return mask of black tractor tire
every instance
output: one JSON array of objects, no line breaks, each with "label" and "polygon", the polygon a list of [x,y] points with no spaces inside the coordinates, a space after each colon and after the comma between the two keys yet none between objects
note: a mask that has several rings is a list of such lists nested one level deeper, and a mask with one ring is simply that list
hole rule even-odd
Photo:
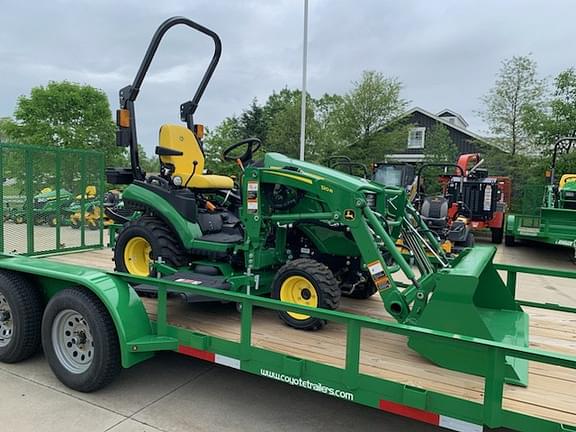
[{"label": "black tractor tire", "polygon": [[160,256],[165,263],[173,267],[182,267],[187,265],[188,261],[188,257],[186,252],[181,245],[177,236],[165,222],[156,217],[145,215],[133,221],[126,223],[121,230],[118,235],[114,249],[115,271],[130,273],[124,259],[124,251],[129,241],[137,236],[145,239],[151,247],[150,259],[155,260]]},{"label": "black tractor tire", "polygon": [[8,271],[0,271],[0,319],[0,361],[6,363],[14,363],[22,361],[30,357],[38,351],[40,347],[41,328],[43,301],[41,292],[22,276]]},{"label": "black tractor tire", "polygon": [[491,243],[496,244],[501,244],[503,240],[504,236],[504,229],[502,228],[491,228]]},{"label": "black tractor tire", "polygon": [[118,335],[112,319],[103,303],[91,292],[82,288],[68,288],[61,291],[50,300],[46,308],[42,322],[42,344],[46,358],[53,372],[59,380],[69,388],[82,392],[92,392],[100,389],[112,382],[122,369],[120,348]]},{"label": "black tractor tire", "polygon": [[[323,264],[312,259],[306,258],[301,258],[292,261],[286,264],[279,269],[272,284],[272,298],[282,301],[282,289],[290,289],[283,284],[291,277],[295,276],[303,278],[307,281],[308,287],[301,290],[302,300],[304,295],[315,295],[317,299],[317,307],[325,309],[335,310],[339,307],[341,292],[339,285],[331,270]],[[280,319],[293,328],[304,330],[319,330],[326,324],[326,320],[300,314],[292,314],[286,311],[280,311],[279,314]],[[310,288],[314,290],[312,294],[310,294]],[[298,303],[296,300],[291,302]],[[305,294],[307,289],[308,294]]]},{"label": "black tractor tire", "polygon": [[505,246],[509,247],[513,247],[517,245],[516,240],[514,236],[510,235],[506,235],[504,238],[504,240]]}]

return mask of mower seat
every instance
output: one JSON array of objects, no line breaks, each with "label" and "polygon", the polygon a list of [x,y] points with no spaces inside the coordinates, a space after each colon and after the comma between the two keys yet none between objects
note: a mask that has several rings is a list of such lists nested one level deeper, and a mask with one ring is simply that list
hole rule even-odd
[{"label": "mower seat", "polygon": [[234,189],[234,182],[230,177],[217,175],[203,175],[205,160],[204,155],[198,142],[191,130],[184,126],[178,125],[166,124],[160,127],[159,140],[159,145],[156,149],[156,153],[159,157],[161,164],[171,168],[171,177],[173,182],[178,176],[181,185],[187,184],[187,187],[193,189]]},{"label": "mower seat", "polygon": [[448,218],[448,200],[443,197],[426,197],[423,202],[420,211],[423,221],[432,229],[442,229],[446,227]]}]

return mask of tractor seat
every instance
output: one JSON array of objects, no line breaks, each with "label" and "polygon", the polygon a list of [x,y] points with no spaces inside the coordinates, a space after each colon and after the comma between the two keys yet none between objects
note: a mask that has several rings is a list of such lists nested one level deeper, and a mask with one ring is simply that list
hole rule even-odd
[{"label": "tractor seat", "polygon": [[231,177],[224,176],[203,174],[205,164],[205,160],[203,152],[196,138],[191,130],[184,126],[178,125],[166,124],[160,127],[159,140],[159,145],[156,149],[156,153],[159,157],[161,166],[170,168],[172,181],[175,184],[187,184],[187,188],[196,189],[234,189],[234,183]]},{"label": "tractor seat", "polygon": [[443,197],[426,197],[423,202],[420,212],[423,220],[431,229],[441,229],[446,227],[448,216],[448,200]]}]

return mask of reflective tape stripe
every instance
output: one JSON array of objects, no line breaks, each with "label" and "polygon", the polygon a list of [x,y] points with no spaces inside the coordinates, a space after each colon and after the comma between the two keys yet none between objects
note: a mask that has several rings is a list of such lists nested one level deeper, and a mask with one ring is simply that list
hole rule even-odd
[{"label": "reflective tape stripe", "polygon": [[230,357],[218,354],[181,345],[178,348],[178,352],[185,355],[218,364],[236,369],[240,369],[240,360]]},{"label": "reflective tape stripe", "polygon": [[238,359],[233,358],[217,354],[215,356],[215,363],[226,366],[236,369],[240,369],[240,360]]},{"label": "reflective tape stripe", "polygon": [[387,412],[394,414],[399,415],[426,423],[452,430],[458,432],[483,432],[483,426],[446,416],[437,414],[389,401],[381,400],[379,403],[379,408]]}]

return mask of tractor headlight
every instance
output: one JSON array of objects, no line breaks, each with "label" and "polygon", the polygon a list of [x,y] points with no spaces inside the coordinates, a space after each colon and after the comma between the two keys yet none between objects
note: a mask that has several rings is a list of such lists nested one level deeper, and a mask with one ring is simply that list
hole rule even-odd
[{"label": "tractor headlight", "polygon": [[177,186],[181,186],[182,184],[182,178],[179,176],[174,176],[172,179],[174,185]]}]

